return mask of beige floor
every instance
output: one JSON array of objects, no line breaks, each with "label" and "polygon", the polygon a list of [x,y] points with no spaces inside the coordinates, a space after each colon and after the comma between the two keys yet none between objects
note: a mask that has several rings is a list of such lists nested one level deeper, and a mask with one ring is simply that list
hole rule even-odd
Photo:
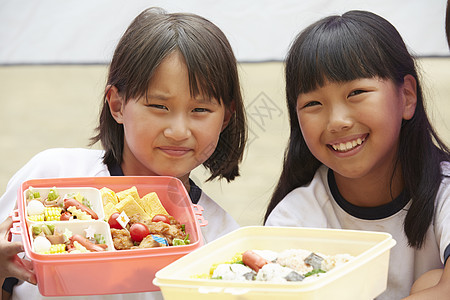
[{"label": "beige floor", "polygon": [[[85,147],[97,121],[98,108],[105,80],[106,66],[0,66],[0,155],[1,159],[0,178],[0,193],[3,193],[9,178],[36,153],[46,148],[59,147]],[[241,225],[257,225],[261,224],[266,205],[280,171],[282,156],[288,136],[288,123],[284,100],[283,63],[240,64],[240,72],[245,100],[249,117],[249,143],[242,169],[242,176],[230,184],[223,182],[203,183],[207,175],[201,167],[193,173],[192,177],[203,189],[233,215]],[[450,58],[429,58],[419,60],[424,76],[423,83],[430,106],[430,112],[438,131],[445,140],[450,144]]]}]

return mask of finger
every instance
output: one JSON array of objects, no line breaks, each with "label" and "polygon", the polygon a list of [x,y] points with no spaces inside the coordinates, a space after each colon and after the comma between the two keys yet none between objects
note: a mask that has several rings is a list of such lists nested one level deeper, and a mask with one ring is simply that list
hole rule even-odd
[{"label": "finger", "polygon": [[13,277],[18,279],[21,280],[26,281],[32,284],[36,285],[37,282],[35,273],[34,272],[27,270],[23,268],[15,267],[16,268],[12,268],[9,273],[10,274],[9,277]]},{"label": "finger", "polygon": [[13,223],[12,218],[13,217],[9,216],[0,224],[0,234],[3,238],[4,235],[7,239],[7,235],[9,231],[12,226]]},{"label": "finger", "polygon": [[10,274],[12,274],[12,276],[21,280],[27,281],[33,284],[36,284],[36,277],[33,271],[33,267],[31,262],[27,260],[21,259],[16,255],[13,260],[14,262],[11,267],[10,270]]},{"label": "finger", "polygon": [[30,260],[26,259],[21,259],[22,263],[26,269],[31,270],[29,271],[33,271],[34,270],[34,266],[32,262]]},{"label": "finger", "polygon": [[7,242],[9,243],[4,243],[1,248],[4,255],[7,256],[12,256],[24,251],[23,245],[22,242]]}]

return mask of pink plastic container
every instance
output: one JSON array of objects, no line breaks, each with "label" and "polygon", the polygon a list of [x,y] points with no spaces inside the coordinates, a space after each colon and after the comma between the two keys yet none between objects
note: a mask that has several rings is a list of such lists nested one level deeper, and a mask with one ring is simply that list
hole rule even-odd
[{"label": "pink plastic container", "polygon": [[[135,177],[124,176],[120,177],[97,177],[42,179],[32,180],[24,182],[18,192],[18,208],[13,217],[14,222],[13,233],[22,235],[25,252],[33,263],[40,293],[45,296],[93,295],[147,292],[159,290],[152,282],[157,271],[181,257],[202,246],[203,242],[200,227],[206,226],[207,222],[201,215],[203,209],[199,206],[192,204],[186,190],[180,180],[172,177],[159,176],[155,177]],[[73,254],[39,254],[33,251],[26,221],[24,191],[31,187],[35,188],[44,187],[69,188],[76,187],[93,187],[99,189],[103,187],[107,187],[116,192],[127,189],[135,185],[141,197],[150,192],[156,192],[167,212],[178,220],[181,224],[185,224],[186,231],[189,235],[190,245],[169,247]]]}]

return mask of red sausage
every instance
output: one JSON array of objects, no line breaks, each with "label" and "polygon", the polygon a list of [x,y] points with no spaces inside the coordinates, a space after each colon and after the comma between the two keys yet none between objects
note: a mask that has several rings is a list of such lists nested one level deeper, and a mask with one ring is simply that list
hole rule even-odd
[{"label": "red sausage", "polygon": [[244,264],[252,269],[256,272],[257,272],[266,264],[268,264],[268,261],[259,255],[254,252],[250,250],[248,250],[243,253],[242,258]]},{"label": "red sausage", "polygon": [[66,221],[70,220],[70,218],[72,215],[68,212],[63,212],[65,213],[61,214],[60,219],[60,221]]},{"label": "red sausage", "polygon": [[105,251],[105,248],[99,245],[95,244],[91,242],[87,239],[80,235],[76,234],[75,234],[70,237],[70,241],[73,243],[75,241],[76,241],[86,248],[86,249],[90,251],[95,252]]},{"label": "red sausage", "polygon": [[64,205],[65,209],[70,208],[68,207],[74,206],[78,209],[92,216],[93,219],[98,219],[98,216],[93,210],[86,206],[82,204],[78,201],[75,199],[71,198],[69,199],[64,199]]},{"label": "red sausage", "polygon": [[102,250],[106,250],[108,246],[107,244],[95,244],[95,245],[100,247],[104,249]]}]

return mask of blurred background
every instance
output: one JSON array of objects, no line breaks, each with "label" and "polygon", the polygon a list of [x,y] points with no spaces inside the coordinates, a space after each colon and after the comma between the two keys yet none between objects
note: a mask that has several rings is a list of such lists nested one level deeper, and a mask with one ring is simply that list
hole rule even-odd
[{"label": "blurred background", "polygon": [[87,0],[0,0],[0,195],[4,192],[9,178],[35,154],[47,148],[62,147],[86,147],[96,125],[109,62],[117,42],[133,18],[147,7],[158,6],[170,12],[189,12],[201,15],[218,25],[228,37],[238,59],[242,89],[249,121],[249,141],[241,171],[241,176],[231,183],[214,181],[205,183],[208,174],[202,167],[197,168],[191,176],[200,187],[234,216],[241,225],[261,225],[267,203],[280,173],[283,153],[289,134],[288,117],[285,106],[283,68],[283,60],[290,43],[298,32],[311,23],[329,14],[339,14],[352,9],[370,10],[386,18],[397,27],[411,51],[418,59],[429,112],[435,126],[445,141],[450,142],[450,52],[446,41],[444,27],[446,0],[403,0],[399,1],[381,0],[373,1],[365,0],[289,0],[213,1],[199,0],[195,1]]}]

